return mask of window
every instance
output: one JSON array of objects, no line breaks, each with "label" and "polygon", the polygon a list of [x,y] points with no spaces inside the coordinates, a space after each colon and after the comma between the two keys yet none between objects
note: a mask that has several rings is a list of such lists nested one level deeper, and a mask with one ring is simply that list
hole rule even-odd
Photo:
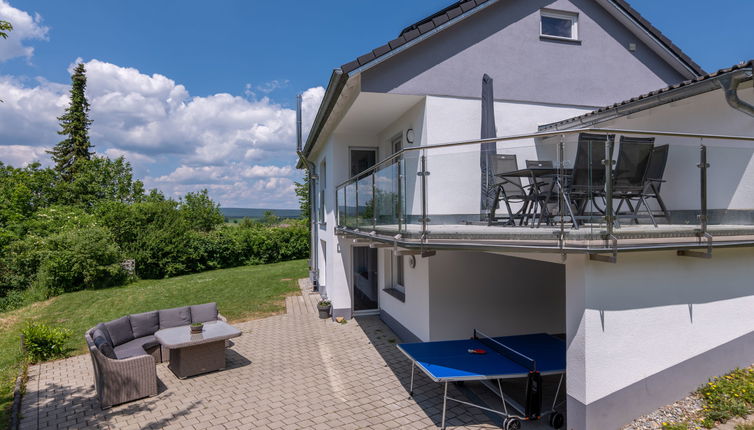
[{"label": "window", "polygon": [[400,292],[405,294],[404,264],[404,256],[398,255],[393,255],[393,284],[392,288]]},{"label": "window", "polygon": [[405,303],[405,285],[404,256],[397,255],[390,251],[385,254],[389,264],[387,266],[388,271],[385,280],[385,287],[384,291],[395,298]]},{"label": "window", "polygon": [[319,195],[318,202],[319,200],[318,211],[318,223],[325,223],[325,200],[326,178],[326,160],[323,160],[320,165],[319,180]]},{"label": "window", "polygon": [[573,40],[578,40],[578,14],[566,12],[541,10],[541,30],[540,34],[542,37],[562,39]]},{"label": "window", "polygon": [[403,147],[403,138],[402,133],[396,136],[391,140],[392,152],[394,154],[400,151]]}]

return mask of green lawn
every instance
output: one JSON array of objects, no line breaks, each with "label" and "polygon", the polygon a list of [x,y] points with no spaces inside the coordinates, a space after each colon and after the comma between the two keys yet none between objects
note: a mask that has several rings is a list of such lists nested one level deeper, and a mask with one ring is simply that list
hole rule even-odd
[{"label": "green lawn", "polygon": [[144,280],[125,286],[99,290],[91,290],[65,294],[55,298],[6,313],[0,313],[0,428],[7,428],[8,411],[12,401],[14,381],[20,365],[19,334],[22,327],[29,321],[41,322],[70,329],[73,333],[69,346],[73,354],[84,353],[86,349],[83,333],[98,323],[108,321],[127,314],[207,302],[217,302],[219,310],[230,322],[257,318],[277,313],[284,310],[284,297],[299,290],[295,280],[307,276],[307,264],[305,260],[299,260],[274,264],[233,268],[177,277],[161,280]]}]

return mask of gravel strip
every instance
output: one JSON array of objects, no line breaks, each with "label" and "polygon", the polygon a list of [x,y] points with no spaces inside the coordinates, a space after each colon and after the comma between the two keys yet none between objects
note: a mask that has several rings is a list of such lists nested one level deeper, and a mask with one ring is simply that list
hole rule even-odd
[{"label": "gravel strip", "polygon": [[631,423],[621,428],[621,430],[653,430],[662,428],[662,423],[679,423],[686,422],[692,424],[691,428],[702,428],[698,421],[699,413],[704,406],[701,396],[695,393],[670,405],[661,408],[649,414],[635,420]]}]

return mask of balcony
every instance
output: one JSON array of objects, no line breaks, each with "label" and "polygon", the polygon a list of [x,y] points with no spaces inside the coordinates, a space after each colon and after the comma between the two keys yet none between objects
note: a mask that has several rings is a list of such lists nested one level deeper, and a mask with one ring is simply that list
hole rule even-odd
[{"label": "balcony", "polygon": [[752,137],[693,134],[593,128],[503,137],[492,139],[407,148],[337,186],[337,233],[357,238],[423,250],[463,248],[514,252],[521,251],[572,253],[604,254],[653,249],[675,249],[684,255],[709,256],[713,247],[754,245],[754,141]]}]

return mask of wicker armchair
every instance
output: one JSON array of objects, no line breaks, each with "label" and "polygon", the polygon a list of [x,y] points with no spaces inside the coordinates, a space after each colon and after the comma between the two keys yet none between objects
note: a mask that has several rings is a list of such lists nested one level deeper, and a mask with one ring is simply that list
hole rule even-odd
[{"label": "wicker armchair", "polygon": [[142,398],[156,395],[158,391],[155,358],[151,355],[142,355],[125,359],[111,359],[102,354],[95,345],[88,331],[85,336],[89,349],[94,371],[95,387],[102,409],[106,409],[118,404]]}]

